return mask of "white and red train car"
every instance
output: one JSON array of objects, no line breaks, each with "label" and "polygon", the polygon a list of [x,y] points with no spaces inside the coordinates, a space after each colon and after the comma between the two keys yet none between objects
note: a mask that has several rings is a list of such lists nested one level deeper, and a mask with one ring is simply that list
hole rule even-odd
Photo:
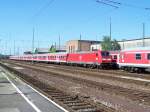
[{"label": "white and red train car", "polygon": [[139,48],[138,50],[136,49],[125,50],[120,52],[119,61],[119,67],[125,70],[130,71],[137,71],[142,72],[140,71],[145,71],[145,69],[150,68],[150,48]]},{"label": "white and red train car", "polygon": [[10,56],[10,59],[15,60],[32,61],[37,61],[41,62],[39,61],[50,62],[63,63],[72,64],[78,64],[87,66],[88,64],[91,67],[99,66],[103,67],[105,66],[109,66],[107,65],[112,66],[116,64],[115,60],[113,60],[109,54],[109,52],[107,51],[93,51],[91,52],[85,52],[69,53],[57,53],[41,54],[34,54],[18,56]]},{"label": "white and red train car", "polygon": [[49,53],[47,54],[32,54],[17,56],[10,56],[10,59],[15,60],[30,61],[46,62],[55,62],[62,63],[66,63],[67,55],[67,53]]}]

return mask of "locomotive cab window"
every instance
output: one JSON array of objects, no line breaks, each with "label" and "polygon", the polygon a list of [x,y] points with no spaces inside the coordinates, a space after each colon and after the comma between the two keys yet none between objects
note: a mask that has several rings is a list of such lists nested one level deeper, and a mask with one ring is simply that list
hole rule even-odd
[{"label": "locomotive cab window", "polygon": [[101,53],[102,57],[106,57],[109,56],[109,52],[102,51]]},{"label": "locomotive cab window", "polygon": [[136,60],[141,60],[141,54],[136,54]]},{"label": "locomotive cab window", "polygon": [[147,59],[150,60],[150,53],[147,54]]}]

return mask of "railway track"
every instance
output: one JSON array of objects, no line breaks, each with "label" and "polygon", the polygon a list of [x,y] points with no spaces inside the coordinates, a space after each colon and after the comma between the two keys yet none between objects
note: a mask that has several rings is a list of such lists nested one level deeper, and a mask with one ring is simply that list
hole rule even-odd
[{"label": "railway track", "polygon": [[[86,77],[90,79],[91,81],[94,78],[101,79],[105,79],[101,81],[111,85],[115,85],[115,86],[117,85],[116,80],[119,84],[120,83],[122,84],[118,86],[124,85],[122,86],[125,88],[129,88],[129,85],[131,89],[132,88],[136,86],[136,90],[137,89],[145,91],[149,91],[150,93],[150,81],[148,81],[150,77],[150,75],[148,78],[148,76],[143,78],[142,76],[136,76],[138,77],[132,76],[121,74],[116,75],[115,73],[109,74],[111,73],[105,73],[106,71],[103,73],[104,72],[99,72],[93,71],[95,72],[86,71],[84,71],[88,69],[81,70],[83,69],[80,70],[79,68],[79,70],[75,69],[71,69],[70,67],[68,68],[65,67],[61,68],[61,66],[57,65],[52,66],[47,64],[42,64],[36,63],[38,64],[34,64],[34,66],[39,67],[43,68],[41,69],[46,69],[52,72],[53,70],[53,72],[57,71],[61,71],[65,73],[70,73],[69,75],[70,77],[70,74],[75,74],[72,76],[79,77]],[[22,62],[20,63],[26,64],[33,66],[33,64],[24,62]],[[138,78],[145,79],[142,81],[143,80],[136,80],[136,78]],[[22,65],[18,62],[15,61],[17,63],[20,65]],[[11,62],[12,64],[13,62],[13,61]],[[146,79],[146,81],[143,81],[145,80]],[[125,77],[127,76],[127,78]]]},{"label": "railway track", "polygon": [[[116,70],[109,69],[111,70],[96,69],[87,68],[75,66],[60,65],[54,64],[38,63],[36,63],[35,61],[34,66],[37,66],[35,65],[48,68],[53,68],[66,71],[70,72],[74,72],[90,74],[93,73],[91,74],[95,76],[99,76],[103,75],[100,73],[102,73],[106,76],[113,76],[111,77],[118,76],[125,76],[136,77],[141,78],[150,79],[150,76],[148,72],[144,73],[146,74],[140,73],[130,73],[125,71],[114,69]],[[23,62],[22,60],[21,64],[22,63],[28,64],[26,63],[31,64],[33,63],[29,62]],[[13,63],[14,61],[14,60],[12,61]],[[18,61],[16,61],[14,62],[18,62]],[[20,63],[20,60],[19,62]]]},{"label": "railway track", "polygon": [[51,70],[43,69],[45,68],[35,66],[27,65],[20,64],[19,66],[27,67],[27,68],[36,70],[36,71],[40,72],[44,72],[48,74],[53,75],[55,77],[61,78],[66,80],[70,80],[74,82],[82,84],[87,86],[93,88],[103,91],[108,92],[106,93],[117,95],[130,99],[139,103],[142,104],[150,105],[150,93],[148,92],[142,91],[131,89],[129,89],[121,87],[108,84],[98,82],[90,80],[80,78],[76,77],[69,76],[54,72],[50,71]]},{"label": "railway track", "polygon": [[77,96],[73,96],[66,93],[65,92],[58,89],[47,84],[43,81],[38,80],[35,78],[23,73],[16,71],[16,70],[1,63],[0,64],[2,66],[8,70],[14,73],[15,73],[15,75],[23,80],[33,86],[46,95],[57,103],[64,107],[65,108],[70,112],[116,112],[115,110],[109,107],[107,107],[101,104],[101,106],[100,107],[100,103],[98,107],[95,103]]}]

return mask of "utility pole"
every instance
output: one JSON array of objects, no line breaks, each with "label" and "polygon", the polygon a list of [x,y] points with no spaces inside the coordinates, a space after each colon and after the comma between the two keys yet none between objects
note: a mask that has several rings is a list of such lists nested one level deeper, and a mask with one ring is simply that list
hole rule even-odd
[{"label": "utility pole", "polygon": [[60,33],[59,35],[59,51],[60,49]]},{"label": "utility pole", "polygon": [[9,50],[9,55],[11,55],[11,47]]},{"label": "utility pole", "polygon": [[145,47],[145,40],[144,42],[145,36],[145,23],[143,23],[143,47]]},{"label": "utility pole", "polygon": [[39,40],[38,43],[38,48],[40,48],[39,44]]},{"label": "utility pole", "polygon": [[82,50],[81,45],[81,41],[82,37],[80,33],[80,35],[79,46],[79,51],[81,51]]},{"label": "utility pole", "polygon": [[15,54],[15,39],[14,41],[14,56]]},{"label": "utility pole", "polygon": [[32,43],[32,55],[34,51],[34,36],[35,30],[33,26],[33,30]]},{"label": "utility pole", "polygon": [[112,28],[111,17],[110,18],[110,26],[109,24],[110,36],[109,34],[110,37],[110,41],[112,37]]},{"label": "utility pole", "polygon": [[56,41],[55,43],[55,50],[56,48]]},{"label": "utility pole", "polygon": [[5,42],[5,55],[7,55],[7,39]]},{"label": "utility pole", "polygon": [[[33,58],[34,48],[34,36],[35,30],[33,26],[33,31],[32,44],[32,56]],[[32,62],[33,64],[33,60],[32,58]]]},{"label": "utility pole", "polygon": [[[1,48],[0,50],[1,50],[0,52],[0,57],[2,53],[2,47]],[[0,44],[1,44],[1,42],[2,40],[0,39]],[[0,46],[2,46],[0,45]],[[1,57],[0,58],[1,58]]]},{"label": "utility pole", "polygon": [[18,45],[17,52],[17,54],[20,55],[20,50]]}]

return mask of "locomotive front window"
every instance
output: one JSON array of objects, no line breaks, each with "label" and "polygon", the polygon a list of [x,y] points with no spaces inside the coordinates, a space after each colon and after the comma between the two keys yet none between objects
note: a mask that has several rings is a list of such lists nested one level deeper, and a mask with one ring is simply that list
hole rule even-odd
[{"label": "locomotive front window", "polygon": [[141,60],[141,54],[136,54],[136,60]]},{"label": "locomotive front window", "polygon": [[150,53],[147,54],[147,59],[150,60]]},{"label": "locomotive front window", "polygon": [[101,52],[102,57],[106,57],[109,56],[109,52],[103,52],[105,51]]}]

